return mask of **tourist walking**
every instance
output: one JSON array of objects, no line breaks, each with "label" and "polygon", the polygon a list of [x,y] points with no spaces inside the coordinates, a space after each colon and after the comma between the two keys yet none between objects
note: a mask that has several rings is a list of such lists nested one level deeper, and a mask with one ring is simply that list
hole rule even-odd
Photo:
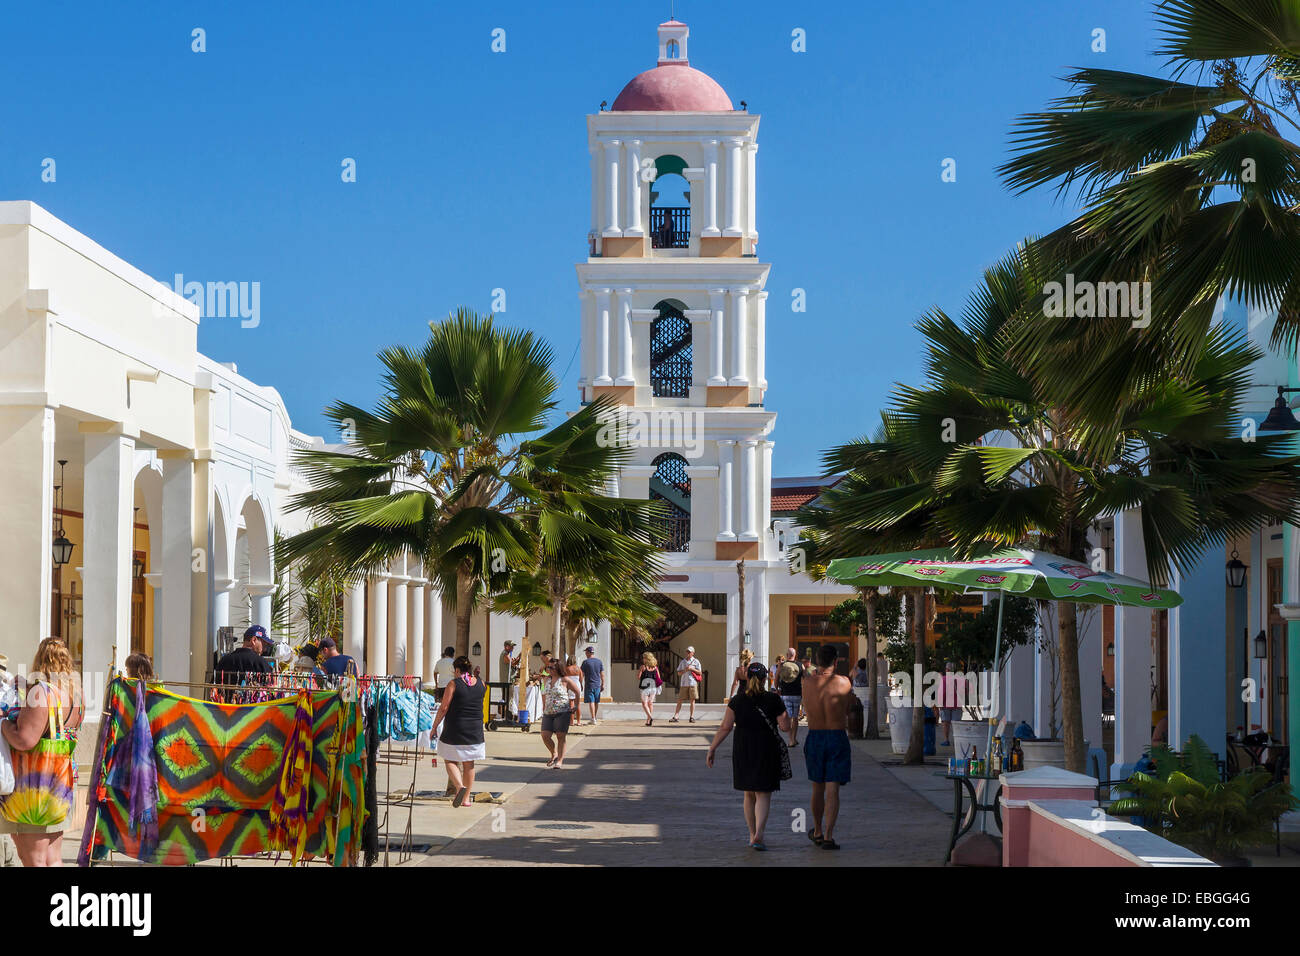
[{"label": "tourist walking", "polygon": [[694,655],[695,649],[690,645],[686,649],[686,657],[682,659],[677,668],[678,686],[676,708],[669,722],[677,722],[683,702],[689,701],[689,722],[695,723],[695,705],[699,695],[698,686],[702,679],[702,666]]},{"label": "tourist walking", "polygon": [[848,702],[853,691],[849,679],[835,672],[837,652],[833,645],[823,643],[818,656],[818,666],[805,675],[803,682],[803,706],[809,723],[804,752],[808,778],[812,786],[812,815],[814,826],[808,835],[814,844],[826,850],[837,850],[841,848],[832,837],[839,810],[839,787],[850,783],[851,749],[847,732]]},{"label": "tourist walking", "polygon": [[804,667],[796,658],[796,649],[790,648],[786,651],[785,659],[781,661],[776,674],[777,691],[790,716],[789,745],[793,747],[798,746],[797,730],[799,722],[802,699],[802,686]]},{"label": "tourist walking", "polygon": [[334,639],[330,637],[325,637],[319,642],[318,661],[325,676],[331,678],[337,678],[345,676],[358,677],[358,670],[355,659],[348,655],[341,653]]},{"label": "tourist walking", "polygon": [[454,789],[453,807],[459,808],[470,801],[475,772],[475,761],[485,759],[484,716],[484,698],[487,688],[485,682],[471,674],[472,667],[468,658],[463,655],[452,661],[454,675],[445,688],[432,730],[432,736],[437,739],[436,753],[444,759],[450,789]]},{"label": "tourist walking", "polygon": [[954,673],[954,662],[946,661],[944,667],[944,673],[940,679],[938,709],[939,718],[943,733],[942,746],[951,746],[951,727],[953,720],[960,719],[961,709],[960,694],[959,679]]},{"label": "tourist walking", "polygon": [[77,732],[85,714],[69,648],[58,638],[45,638],[38,647],[27,681],[25,699],[15,721],[0,721],[0,731],[10,748],[15,783],[13,791],[0,801],[0,832],[11,835],[23,867],[54,867],[62,864],[62,839],[70,816],[76,779],[75,753]]},{"label": "tourist walking", "polygon": [[596,656],[594,647],[588,646],[585,650],[585,658],[580,667],[581,672],[585,682],[584,701],[588,705],[591,723],[595,724],[597,720],[599,704],[605,688],[604,666],[602,661]]},{"label": "tourist walking", "polygon": [[443,656],[435,663],[433,676],[436,688],[445,689],[451,682],[455,676],[454,662],[455,652],[453,647],[446,647],[443,652]]},{"label": "tourist walking", "polygon": [[646,716],[645,726],[653,726],[653,703],[661,691],[663,680],[658,667],[656,658],[652,653],[644,652],[641,658],[641,665],[638,675],[638,687],[640,695],[641,705]]},{"label": "tourist walking", "polygon": [[573,679],[576,689],[569,690],[570,706],[573,726],[581,726],[581,708],[580,703],[582,696],[582,673],[572,656],[567,656],[564,660],[564,675]]},{"label": "tourist walking", "polygon": [[783,771],[783,743],[779,733],[788,729],[789,719],[779,695],[765,689],[768,671],[760,662],[749,664],[744,690],[730,698],[722,723],[711,744],[706,757],[707,766],[713,768],[717,749],[734,729],[736,734],[732,749],[733,789],[743,791],[743,811],[749,833],[749,846],[758,851],[766,850],[765,829],[769,815],[772,792],[780,789],[780,780],[789,778]]},{"label": "tourist walking", "polygon": [[257,675],[274,673],[274,665],[268,656],[273,646],[264,627],[260,625],[252,625],[244,632],[242,645],[222,657],[214,669],[214,683],[238,685],[242,682],[244,675],[250,674]]},{"label": "tourist walking", "polygon": [[752,650],[745,648],[740,652],[738,665],[733,675],[733,679],[728,694],[728,699],[736,694],[738,689],[743,688],[747,681],[747,670],[754,657]]},{"label": "tourist walking", "polygon": [[579,689],[577,680],[566,673],[566,668],[557,658],[547,664],[543,696],[543,711],[541,733],[542,741],[550,754],[550,758],[546,764],[547,768],[562,769],[566,750],[566,741],[573,709],[572,698]]}]

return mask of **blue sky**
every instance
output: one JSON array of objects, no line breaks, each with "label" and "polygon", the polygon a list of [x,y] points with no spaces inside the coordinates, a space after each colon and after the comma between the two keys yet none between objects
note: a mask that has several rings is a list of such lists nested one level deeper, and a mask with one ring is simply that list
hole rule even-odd
[{"label": "blue sky", "polygon": [[[461,305],[488,311],[495,287],[507,290],[505,321],[534,328],[554,347],[565,406],[576,405],[578,302],[574,263],[586,254],[590,177],[583,117],[655,61],[655,25],[668,17],[668,2],[322,3],[56,3],[9,5],[0,86],[13,95],[0,108],[0,199],[31,199],[154,277],[261,283],[260,325],[213,317],[200,327],[200,350],[281,391],[297,428],[323,434],[322,407],[337,397],[368,405],[377,396],[378,349],[423,340],[428,322]],[[936,304],[956,313],[983,270],[1024,236],[1053,228],[1073,211],[1048,191],[1016,198],[997,179],[1013,119],[1066,91],[1059,78],[1075,66],[1157,71],[1152,3],[1129,0],[789,4],[677,0],[676,13],[691,26],[690,59],[762,117],[758,171],[760,258],[769,262],[768,407],[778,411],[774,471],[779,475],[815,474],[823,449],[872,429],[894,381],[916,381],[921,364],[915,318]],[[808,312],[789,311],[794,288],[806,289]],[[357,160],[357,182],[340,181],[344,157]],[[191,52],[193,28],[206,30],[207,53]],[[957,182],[941,182],[941,162],[957,160]],[[806,30],[807,53],[791,52],[793,29]],[[56,159],[57,182],[40,181],[45,157]],[[506,30],[506,53],[491,52],[492,30]],[[1091,52],[1095,28],[1106,30],[1106,53]]]}]

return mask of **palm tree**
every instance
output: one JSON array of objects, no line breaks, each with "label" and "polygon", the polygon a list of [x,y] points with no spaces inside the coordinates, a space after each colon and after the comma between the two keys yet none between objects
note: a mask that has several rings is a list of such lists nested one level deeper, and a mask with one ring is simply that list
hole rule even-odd
[{"label": "palm tree", "polygon": [[351,440],[350,449],[300,451],[295,460],[312,482],[312,490],[294,497],[292,505],[309,511],[317,526],[284,541],[280,561],[300,560],[300,572],[310,578],[336,566],[354,579],[381,569],[404,552],[417,556],[456,613],[455,651],[468,654],[471,615],[483,598],[506,585],[513,571],[533,567],[538,554],[537,530],[549,528],[568,545],[610,546],[610,535],[568,515],[551,515],[540,489],[568,488],[589,515],[604,515],[614,508],[596,502],[620,449],[600,447],[595,438],[600,426],[598,406],[590,406],[539,436],[556,404],[551,349],[528,331],[498,328],[492,319],[461,309],[440,323],[431,323],[428,341],[419,349],[396,346],[382,351],[384,394],[372,412],[341,401],[325,411]]},{"label": "palm tree", "polygon": [[[1170,566],[1187,570],[1209,548],[1270,518],[1293,521],[1299,516],[1300,460],[1285,454],[1285,437],[1261,435],[1254,443],[1242,441],[1235,430],[1251,366],[1260,352],[1220,326],[1203,336],[1190,367],[1172,359],[1153,374],[1110,396],[1105,408],[1084,409],[1060,405],[1054,389],[1042,387],[1041,368],[1012,361],[1016,325],[1036,308],[1042,277],[1035,249],[1024,246],[988,272],[959,322],[935,309],[917,324],[927,341],[927,384],[924,388],[897,387],[889,416],[894,428],[888,448],[893,466],[926,476],[925,488],[894,489],[862,499],[859,517],[869,528],[919,518],[938,537],[965,554],[989,545],[1030,545],[1086,563],[1087,530],[1093,522],[1122,510],[1140,508],[1148,574],[1154,584],[1165,585]],[[1064,736],[1068,769],[1082,771],[1084,762],[1075,606],[1062,602],[1057,619]],[[1093,374],[1092,363],[1076,368],[1079,378]]]},{"label": "palm tree", "polygon": [[[1047,380],[1063,385],[1071,401],[1095,410],[1106,406],[1109,396],[1172,366],[1190,374],[1220,296],[1238,297],[1257,308],[1279,310],[1272,339],[1293,348],[1300,338],[1300,178],[1300,4],[1230,0],[1160,0],[1154,9],[1172,76],[1153,76],[1090,68],[1069,74],[1070,92],[1041,111],[1020,117],[1013,135],[1014,157],[1000,169],[1008,186],[1021,192],[1049,184],[1081,201],[1083,212],[1038,244],[1078,280],[1150,282],[1153,310],[1149,327],[1129,330],[1126,320],[1049,318],[1037,314],[1032,335],[1021,339],[1022,354],[1035,356]],[[1092,376],[1071,375],[1080,356],[1091,362]]]},{"label": "palm tree", "polygon": [[[948,542],[936,535],[936,519],[929,511],[932,496],[926,472],[912,468],[900,445],[902,422],[886,412],[874,438],[862,438],[827,451],[822,460],[827,473],[845,472],[844,477],[820,496],[816,503],[802,507],[797,515],[805,540],[795,547],[804,551],[803,562],[814,578],[824,576],[825,566],[832,558],[940,546]],[[926,600],[925,588],[898,588],[896,593],[907,597],[908,617],[916,661],[925,666]],[[880,594],[877,588],[860,588],[859,592],[867,619],[871,681],[868,720],[874,722],[877,705],[874,649],[877,645],[876,619]],[[921,688],[912,688],[913,721],[904,764],[923,762],[924,730]]]}]

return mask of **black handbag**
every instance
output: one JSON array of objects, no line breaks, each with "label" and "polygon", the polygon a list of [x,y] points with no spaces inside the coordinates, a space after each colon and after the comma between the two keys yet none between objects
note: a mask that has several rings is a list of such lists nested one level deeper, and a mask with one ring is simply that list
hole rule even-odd
[{"label": "black handbag", "polygon": [[793,772],[789,755],[789,749],[787,744],[780,734],[779,730],[772,722],[770,718],[761,707],[756,705],[758,711],[771,730],[776,740],[780,762],[780,779],[784,781],[792,778]]}]

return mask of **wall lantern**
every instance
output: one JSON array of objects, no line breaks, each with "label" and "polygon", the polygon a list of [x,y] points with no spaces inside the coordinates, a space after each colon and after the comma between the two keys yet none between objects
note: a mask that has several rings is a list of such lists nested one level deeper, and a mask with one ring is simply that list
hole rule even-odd
[{"label": "wall lantern", "polygon": [[138,522],[138,513],[139,509],[137,506],[134,510],[135,521],[133,521],[132,536],[133,551],[132,570],[134,579],[139,579],[144,575],[145,569],[145,563],[143,559],[134,555],[134,548],[136,536],[136,525]]},{"label": "wall lantern", "polygon": [[472,656],[481,656],[482,652],[482,648],[480,643],[476,641],[471,648],[471,652]]},{"label": "wall lantern", "polygon": [[1254,640],[1254,658],[1260,660],[1267,658],[1267,638],[1265,630],[1261,629],[1256,636]]},{"label": "wall lantern", "polygon": [[1225,564],[1225,573],[1228,586],[1235,589],[1243,588],[1248,568],[1239,559],[1238,552],[1234,549],[1231,555],[1231,559]]},{"label": "wall lantern", "polygon": [[1115,657],[1115,646],[1113,642],[1108,643],[1106,652],[1108,657]]},{"label": "wall lantern", "polygon": [[59,514],[59,523],[56,537],[52,543],[52,556],[55,565],[60,566],[69,564],[75,545],[65,536],[62,522],[64,478],[64,469],[68,460],[59,460],[60,470],[60,483],[55,489],[57,500],[57,507]]},{"label": "wall lantern", "polygon": [[751,633],[747,628],[744,632],[744,646],[750,646],[752,642]]},{"label": "wall lantern", "polygon": [[1276,401],[1264,420],[1259,426],[1259,431],[1295,431],[1300,430],[1300,422],[1296,419],[1283,395],[1285,394],[1300,391],[1300,388],[1291,388],[1278,386]]},{"label": "wall lantern", "polygon": [[539,642],[535,642],[533,646],[531,652],[533,657],[540,657],[542,649]]}]

